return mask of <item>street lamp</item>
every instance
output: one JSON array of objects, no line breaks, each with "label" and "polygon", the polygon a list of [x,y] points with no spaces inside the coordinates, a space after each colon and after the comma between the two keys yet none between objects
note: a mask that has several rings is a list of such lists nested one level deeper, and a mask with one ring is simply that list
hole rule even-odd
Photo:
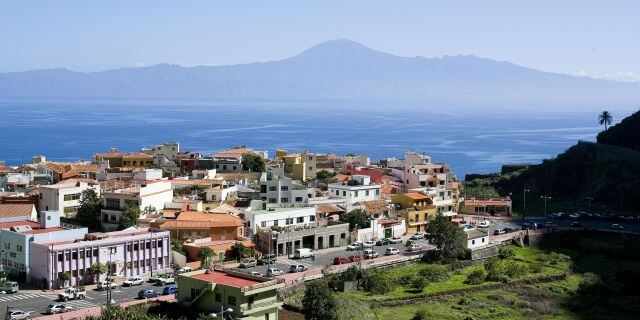
[{"label": "street lamp", "polygon": [[591,212],[590,210],[591,206],[591,201],[595,199],[592,197],[586,197],[586,198],[588,201],[588,214],[592,213]]},{"label": "street lamp", "polygon": [[218,316],[222,319],[224,319],[224,314],[225,312],[230,313],[235,311],[231,308],[227,308],[226,311],[223,306],[221,306],[221,310],[219,314],[213,313],[210,314],[210,316],[214,317],[218,317]]},{"label": "street lamp", "polygon": [[526,193],[529,192],[530,192],[530,190],[526,188],[523,188],[523,220],[526,220]]},{"label": "street lamp", "polygon": [[547,200],[551,200],[551,197],[546,195],[546,194],[542,196],[539,197],[542,199],[544,199],[544,215],[546,218],[547,214]]}]

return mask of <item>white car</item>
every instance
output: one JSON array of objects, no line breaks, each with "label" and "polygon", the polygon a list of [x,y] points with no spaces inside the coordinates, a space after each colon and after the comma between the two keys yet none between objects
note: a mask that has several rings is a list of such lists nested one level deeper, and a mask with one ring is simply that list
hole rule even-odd
[{"label": "white car", "polygon": [[374,247],[375,243],[374,241],[366,241],[362,244],[364,248],[365,247],[370,247],[368,248]]},{"label": "white car", "polygon": [[31,319],[31,317],[30,312],[23,311],[23,310],[14,309],[12,310],[8,310],[5,319],[10,320],[18,320]]},{"label": "white car", "polygon": [[410,239],[415,240],[424,239],[424,233],[420,232],[416,232],[411,235]]},{"label": "white car", "polygon": [[156,284],[164,286],[164,285],[171,284],[175,284],[175,278],[173,274],[167,274],[160,277],[156,280]]},{"label": "white car", "polygon": [[389,242],[392,244],[402,243],[403,241],[404,240],[400,237],[391,237],[390,239],[389,237]]},{"label": "white car", "polygon": [[483,228],[488,228],[490,225],[490,221],[488,220],[485,220],[481,221],[478,225],[478,227]]},{"label": "white car", "polygon": [[346,250],[349,251],[355,251],[360,249],[361,247],[361,245],[356,243],[352,243],[352,244],[347,245]]},{"label": "white car", "polygon": [[385,250],[385,255],[392,255],[399,254],[400,252],[399,250],[395,248],[390,247]]},{"label": "white car", "polygon": [[256,260],[251,258],[246,258],[248,259],[243,259],[239,265],[240,268],[247,268],[254,267],[257,265],[257,261]]},{"label": "white car", "polygon": [[378,252],[377,252],[372,249],[365,249],[363,253],[363,257],[366,259],[373,259],[378,257],[379,256]]},{"label": "white car", "polygon": [[409,246],[408,246],[406,250],[410,252],[417,251],[418,251],[423,247],[417,244],[413,244]]},{"label": "white car", "polygon": [[50,304],[47,308],[47,312],[48,314],[52,314],[68,312],[74,309],[73,308],[73,307],[69,305],[61,304]]},{"label": "white car", "polygon": [[250,271],[250,275],[255,276],[262,276],[262,275],[261,273],[256,271],[252,271],[251,273]]},{"label": "white car", "polygon": [[123,286],[128,286],[141,285],[145,282],[144,281],[141,277],[130,277],[123,281]]},{"label": "white car", "polygon": [[115,289],[117,286],[114,282],[110,281],[100,281],[97,285],[97,290],[105,290],[109,288],[111,289]]},{"label": "white car", "polygon": [[268,268],[267,271],[267,276],[279,276],[285,274],[283,273],[285,272],[278,268]]}]

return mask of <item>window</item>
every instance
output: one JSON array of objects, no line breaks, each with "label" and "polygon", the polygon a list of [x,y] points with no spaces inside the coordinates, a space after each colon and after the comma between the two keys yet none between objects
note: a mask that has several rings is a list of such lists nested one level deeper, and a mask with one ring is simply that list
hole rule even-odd
[{"label": "window", "polygon": [[346,191],[343,191],[343,196],[346,196]]},{"label": "window", "polygon": [[81,259],[85,258],[85,251],[83,250],[81,251],[79,251],[79,256]]},{"label": "window", "polygon": [[266,227],[266,221],[262,221],[264,222],[261,222],[261,227],[264,227],[262,228]]},{"label": "window", "polygon": [[93,249],[93,256],[97,257],[98,255],[98,249]]},{"label": "window", "polygon": [[354,194],[355,197],[358,197],[358,191],[355,191]]},{"label": "window", "polygon": [[295,200],[295,202],[302,202],[303,200],[303,198],[301,197],[296,197]]},{"label": "window", "polygon": [[278,226],[279,220],[274,220],[273,223],[274,226]]},{"label": "window", "polygon": [[65,260],[70,260],[70,252],[66,252],[65,255]]},{"label": "window", "polygon": [[285,197],[283,197],[282,199],[281,197],[281,202],[286,203],[290,202],[289,201],[289,198]]},{"label": "window", "polygon": [[365,192],[365,196],[369,196],[370,192],[371,191],[367,190]]},{"label": "window", "polygon": [[72,272],[72,276],[75,277],[79,276],[78,275],[78,274],[77,270],[73,270]]},{"label": "window", "polygon": [[153,248],[157,248],[157,242],[153,241],[155,242],[152,242],[152,246]]},{"label": "window", "polygon": [[303,223],[304,221],[304,217],[298,217],[296,222],[299,223]]},{"label": "window", "polygon": [[134,261],[133,266],[134,268],[138,268],[139,261],[138,263],[138,261]]},{"label": "window", "polygon": [[378,189],[376,189],[376,195],[379,195],[380,194],[380,190]]},{"label": "window", "polygon": [[159,247],[163,247],[163,240],[161,239],[160,238],[157,242],[157,246]]},{"label": "window", "polygon": [[275,186],[270,186],[268,187],[269,191],[277,191],[277,187]]},{"label": "window", "polygon": [[288,191],[288,186],[281,186],[281,191]]},{"label": "window", "polygon": [[80,200],[80,194],[78,193],[74,194],[70,194],[64,195],[64,201]]},{"label": "window", "polygon": [[72,252],[72,259],[77,259],[78,257],[78,253],[76,252]]},{"label": "window", "polygon": [[277,203],[277,199],[275,198],[269,198],[269,203]]},{"label": "window", "polygon": [[311,215],[310,217],[309,215],[309,220],[312,222],[314,222],[316,217],[314,216],[316,215]]},{"label": "window", "polygon": [[231,305],[235,306],[236,304],[236,297],[232,296],[229,296],[228,299],[228,304]]},{"label": "window", "polygon": [[149,242],[145,242],[145,247],[146,249],[150,249],[151,247],[151,243]]},{"label": "window", "polygon": [[339,190],[337,190],[335,191],[336,195],[340,196],[339,195]]},{"label": "window", "polygon": [[113,221],[117,221],[117,216],[115,215],[110,215],[110,220]]},{"label": "window", "polygon": [[132,244],[127,244],[126,247],[126,251],[132,251]]},{"label": "window", "polygon": [[475,240],[472,240],[472,245],[476,244],[475,243]]},{"label": "window", "polygon": [[120,209],[120,201],[119,199],[107,198],[106,201],[106,208],[109,209]]},{"label": "window", "polygon": [[9,243],[5,243],[4,247],[6,248],[4,249],[10,249],[11,248],[11,244]]},{"label": "window", "polygon": [[222,297],[220,293],[215,293],[215,300],[216,302],[220,302],[222,301]]},{"label": "window", "polygon": [[18,244],[17,243],[16,248],[17,252],[21,252],[19,253],[23,252],[23,246]]},{"label": "window", "polygon": [[67,214],[72,213],[76,213],[78,208],[79,207],[70,206],[72,207],[64,207],[63,212]]},{"label": "window", "polygon": [[485,242],[485,238],[482,238],[482,242],[484,243]]},{"label": "window", "polygon": [[227,170],[227,165],[223,165],[223,170]]},{"label": "window", "polygon": [[139,244],[137,243],[136,242],[133,246],[133,247],[135,251],[139,250]]},{"label": "window", "polygon": [[293,224],[293,218],[287,218],[286,220],[286,224],[288,225]]}]

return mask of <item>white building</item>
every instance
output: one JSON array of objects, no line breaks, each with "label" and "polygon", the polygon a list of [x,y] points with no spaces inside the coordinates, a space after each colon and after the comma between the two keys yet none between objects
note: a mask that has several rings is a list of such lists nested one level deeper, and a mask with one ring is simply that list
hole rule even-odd
[{"label": "white building", "polygon": [[215,179],[216,175],[216,170],[214,169],[195,169],[191,171],[192,177],[192,179]]},{"label": "white building", "polygon": [[328,193],[330,198],[345,199],[346,211],[348,212],[354,209],[354,204],[363,201],[368,201],[379,200],[381,196],[380,194],[381,188],[381,184],[371,183],[370,181],[370,177],[365,175],[353,175],[349,181],[342,183],[333,183],[328,185]]},{"label": "white building", "polygon": [[256,191],[248,187],[242,185],[238,185],[230,186],[222,185],[224,186],[218,186],[207,189],[206,194],[206,200],[210,202],[215,201],[222,201],[235,200],[239,198],[239,193],[252,193]]},{"label": "white building", "polygon": [[59,211],[62,218],[74,218],[80,205],[81,196],[83,191],[90,189],[94,190],[99,197],[100,195],[100,185],[89,180],[83,180],[71,182],[62,182],[52,185],[48,185],[40,186],[38,190],[39,196],[39,205],[38,207],[45,211]]},{"label": "white building", "polygon": [[146,213],[157,211],[163,209],[166,202],[171,202],[173,198],[173,192],[171,182],[167,180],[159,180],[155,181],[150,181],[140,182],[136,185],[132,187],[103,192],[102,225],[109,229],[114,229],[118,223],[123,210],[127,204],[134,204],[138,205],[142,213],[140,218],[146,218]]},{"label": "white building", "polygon": [[402,236],[406,234],[406,225],[404,219],[394,220],[383,219],[370,219],[370,227],[357,230],[357,241],[369,241],[392,237],[398,237]]},{"label": "white building", "polygon": [[133,175],[133,180],[140,181],[153,181],[162,179],[163,176],[162,169],[143,169],[141,170],[135,171]]},{"label": "white building", "polygon": [[476,228],[465,230],[467,237],[467,249],[473,249],[486,246],[489,244],[489,233]]},{"label": "white building", "polygon": [[249,209],[244,211],[244,218],[246,222],[247,229],[249,230],[249,235],[255,234],[259,228],[269,228],[273,226],[287,227],[292,226],[302,226],[311,224],[316,222],[316,211],[315,207],[267,207],[267,204],[260,200],[253,200]]},{"label": "white building", "polygon": [[142,148],[141,152],[154,156],[160,154],[164,155],[170,159],[176,159],[178,154],[180,151],[180,147],[179,142],[166,142],[155,146],[151,148]]},{"label": "white building", "polygon": [[307,203],[308,197],[308,193],[307,186],[290,178],[285,176],[284,167],[269,167],[266,173],[262,173],[260,180],[260,196],[262,200],[269,204],[291,205]]}]

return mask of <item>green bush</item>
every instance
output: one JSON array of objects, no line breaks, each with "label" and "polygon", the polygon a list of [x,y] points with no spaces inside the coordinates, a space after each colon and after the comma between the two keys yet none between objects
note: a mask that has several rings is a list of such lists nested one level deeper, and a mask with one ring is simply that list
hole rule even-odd
[{"label": "green bush", "polygon": [[502,277],[504,274],[504,269],[499,259],[495,257],[488,259],[484,262],[484,268],[486,272],[486,280],[495,281],[500,281]]},{"label": "green bush", "polygon": [[596,274],[587,272],[582,275],[578,288],[578,292],[584,294],[592,294],[596,295],[602,293],[602,290],[605,286],[600,277]]},{"label": "green bush", "polygon": [[384,294],[389,292],[393,289],[394,285],[391,278],[388,273],[382,270],[373,270],[366,274],[364,278],[363,284],[363,288],[368,292],[372,294]]},{"label": "green bush", "polygon": [[527,274],[529,270],[529,266],[526,264],[521,262],[511,261],[504,261],[503,264],[504,274],[510,278],[517,278],[523,276]]},{"label": "green bush", "polygon": [[500,247],[499,253],[498,255],[500,259],[507,259],[511,258],[515,256],[515,251],[512,249],[514,248],[506,247],[502,247],[501,249]]},{"label": "green bush", "polygon": [[542,264],[538,262],[537,262],[529,265],[529,271],[532,273],[538,273],[542,272],[543,268]]},{"label": "green bush", "polygon": [[419,275],[426,278],[429,282],[438,282],[445,281],[450,279],[450,275],[446,267],[441,265],[428,265],[419,270]]},{"label": "green bush", "polygon": [[398,278],[397,283],[401,285],[408,285],[412,283],[415,277],[413,274],[404,274]]},{"label": "green bush", "polygon": [[416,290],[417,291],[422,292],[426,287],[428,284],[428,280],[422,277],[415,277],[412,282],[411,284],[411,288]]},{"label": "green bush", "polygon": [[412,320],[425,320],[429,319],[428,315],[426,311],[427,310],[422,309],[420,311],[419,309],[411,319]]},{"label": "green bush", "polygon": [[484,270],[482,269],[477,269],[479,270],[475,270],[468,275],[466,280],[465,281],[466,284],[475,285],[475,284],[479,284],[484,282],[486,278],[486,274]]}]

